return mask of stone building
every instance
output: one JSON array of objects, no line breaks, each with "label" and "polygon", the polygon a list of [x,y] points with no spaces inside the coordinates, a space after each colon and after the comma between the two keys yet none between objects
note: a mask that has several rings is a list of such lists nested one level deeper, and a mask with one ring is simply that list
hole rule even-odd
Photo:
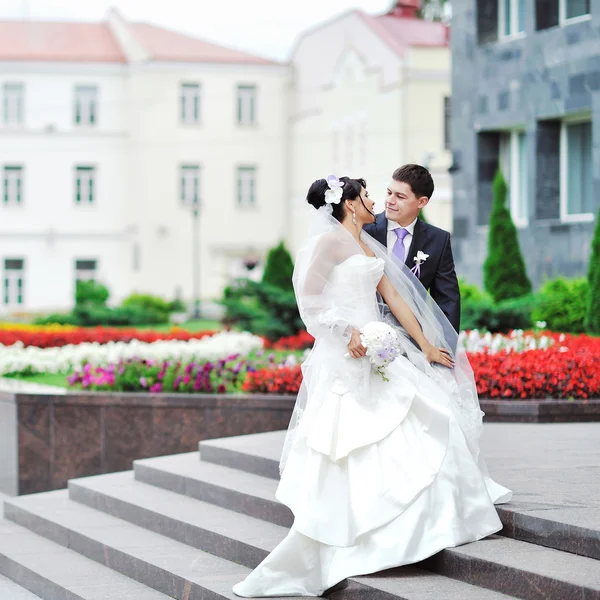
[{"label": "stone building", "polygon": [[454,0],[452,20],[452,126],[453,172],[454,248],[459,272],[472,282],[480,283],[487,249],[488,220],[492,203],[492,181],[499,165],[508,181],[510,210],[517,227],[530,278],[536,287],[547,277],[584,275],[586,271],[596,214],[600,205],[600,0]]}]

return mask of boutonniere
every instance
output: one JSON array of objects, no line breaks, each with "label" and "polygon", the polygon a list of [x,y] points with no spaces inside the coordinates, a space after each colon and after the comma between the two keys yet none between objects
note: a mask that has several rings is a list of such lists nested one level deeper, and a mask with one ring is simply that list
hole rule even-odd
[{"label": "boutonniere", "polygon": [[420,269],[421,265],[426,261],[429,255],[421,251],[418,251],[416,256],[415,256],[414,260],[416,264],[410,271],[415,274],[417,278],[420,278],[421,272],[420,274]]}]

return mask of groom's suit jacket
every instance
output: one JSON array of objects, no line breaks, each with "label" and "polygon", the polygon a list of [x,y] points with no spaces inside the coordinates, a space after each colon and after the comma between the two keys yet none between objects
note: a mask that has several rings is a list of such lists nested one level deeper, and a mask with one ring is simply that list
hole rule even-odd
[{"label": "groom's suit jacket", "polygon": [[[412,269],[415,265],[414,258],[419,250],[430,256],[420,267],[420,281],[444,313],[456,331],[460,331],[460,295],[451,246],[451,238],[450,233],[418,219],[415,226],[410,248],[406,256],[405,265]],[[365,226],[364,230],[387,248],[388,221],[383,212],[376,216],[376,222]]]}]

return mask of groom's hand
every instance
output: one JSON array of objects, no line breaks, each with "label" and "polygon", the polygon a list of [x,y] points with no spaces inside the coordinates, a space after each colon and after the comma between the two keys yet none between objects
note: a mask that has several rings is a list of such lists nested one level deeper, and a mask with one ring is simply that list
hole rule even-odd
[{"label": "groom's hand", "polygon": [[362,344],[359,331],[353,328],[352,333],[351,339],[348,345],[349,354],[353,358],[359,358],[366,355],[366,348]]}]

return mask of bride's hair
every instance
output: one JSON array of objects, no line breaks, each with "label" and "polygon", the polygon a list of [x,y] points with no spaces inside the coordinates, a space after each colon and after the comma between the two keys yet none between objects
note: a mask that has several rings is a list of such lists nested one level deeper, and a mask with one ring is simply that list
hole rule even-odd
[{"label": "bride's hair", "polygon": [[[360,196],[361,192],[361,188],[366,188],[366,182],[363,178],[353,179],[346,177],[340,177],[339,181],[343,182],[342,194],[340,202],[331,204],[334,218],[341,222],[345,214],[345,200],[353,200]],[[326,179],[318,179],[310,187],[307,194],[307,200],[315,209],[319,209],[326,204],[325,199],[325,194],[329,187]]]}]

